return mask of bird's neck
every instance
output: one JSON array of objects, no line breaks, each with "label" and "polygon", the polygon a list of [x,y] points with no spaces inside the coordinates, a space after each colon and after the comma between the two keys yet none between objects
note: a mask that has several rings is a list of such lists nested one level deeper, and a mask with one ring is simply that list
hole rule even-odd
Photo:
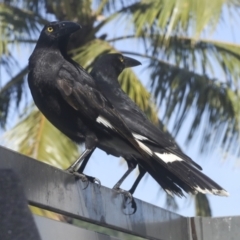
[{"label": "bird's neck", "polygon": [[38,51],[39,50],[44,53],[45,51],[49,52],[50,51],[60,52],[64,57],[67,57],[67,52],[68,38],[55,39],[46,41],[45,40],[40,38],[37,43],[35,49],[36,50]]},{"label": "bird's neck", "polygon": [[33,56],[29,57],[33,59],[37,56],[38,59],[41,56],[43,56],[50,53],[51,52],[56,54],[62,57],[66,60],[72,64],[73,64],[78,70],[79,66],[76,62],[71,59],[67,53],[68,39],[70,37],[64,37],[66,38],[56,39],[52,41],[43,41],[40,38],[36,45]]},{"label": "bird's neck", "polygon": [[60,39],[62,40],[58,42],[58,46],[57,47],[60,51],[64,58],[67,58],[65,59],[69,58],[67,53],[68,39],[68,38],[64,39]]},{"label": "bird's neck", "polygon": [[93,69],[93,70],[90,74],[92,75],[96,82],[99,88],[103,90],[106,89],[110,88],[109,87],[113,90],[113,89],[117,89],[121,88],[120,84],[118,81],[118,74],[115,73],[115,71],[108,71],[107,68],[102,68],[101,70],[97,70]]},{"label": "bird's neck", "polygon": [[50,52],[53,52],[57,54],[62,55],[66,60],[71,62],[72,60],[68,55],[67,53],[68,39],[63,39],[57,40],[59,39],[52,41],[47,41],[47,42],[39,40],[36,45],[34,52],[37,54],[35,55],[44,55]]}]

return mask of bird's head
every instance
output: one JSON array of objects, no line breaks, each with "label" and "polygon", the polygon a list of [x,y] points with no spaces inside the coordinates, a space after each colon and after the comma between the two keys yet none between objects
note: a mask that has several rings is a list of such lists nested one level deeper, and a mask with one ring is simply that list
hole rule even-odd
[{"label": "bird's head", "polygon": [[55,43],[63,42],[66,43],[71,34],[75,32],[80,29],[81,29],[81,26],[78,24],[73,22],[67,21],[56,21],[46,24],[41,33],[38,41],[39,45],[51,45]]},{"label": "bird's head", "polygon": [[125,68],[137,66],[142,64],[140,62],[132,58],[121,55],[123,54],[116,53],[112,53],[114,54],[106,54],[100,57],[97,62],[96,64],[98,65],[107,66],[108,70],[112,69],[113,70],[114,70],[117,75],[118,76]]},{"label": "bird's head", "polygon": [[79,24],[73,22],[67,21],[59,21],[61,22],[54,21],[56,22],[51,22],[44,27],[41,34],[42,34],[49,38],[50,39],[55,39],[65,37],[67,36],[68,37],[73,33],[78,30],[82,28],[81,27]]}]

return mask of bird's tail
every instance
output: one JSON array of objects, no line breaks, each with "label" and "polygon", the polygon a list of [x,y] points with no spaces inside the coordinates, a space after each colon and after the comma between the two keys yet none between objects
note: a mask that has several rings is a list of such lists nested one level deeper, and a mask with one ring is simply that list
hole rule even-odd
[{"label": "bird's tail", "polygon": [[[154,169],[150,169],[149,173],[153,176],[155,180],[159,183],[168,194],[176,194],[175,186],[176,186],[184,190],[185,192],[195,194],[199,192],[206,194],[212,194],[222,196],[228,196],[229,194],[228,192],[215,182],[193,166],[183,161],[176,161],[172,163],[167,164],[167,168],[156,161],[154,163]],[[164,181],[164,185],[160,183]],[[174,185],[174,188],[171,187]],[[171,184],[168,183],[171,182]]]},{"label": "bird's tail", "polygon": [[150,140],[140,135],[135,134],[134,136],[140,147],[144,151],[152,158],[149,160],[142,161],[146,169],[152,176],[163,188],[166,192],[171,193],[178,195],[182,195],[178,188],[183,189],[185,192],[195,194],[199,192],[206,194],[212,194],[222,196],[229,196],[228,192],[215,182],[211,179],[201,172],[201,167],[197,164],[190,158],[184,154],[180,151],[177,153],[176,149],[165,149],[160,147],[155,144],[151,143]]}]

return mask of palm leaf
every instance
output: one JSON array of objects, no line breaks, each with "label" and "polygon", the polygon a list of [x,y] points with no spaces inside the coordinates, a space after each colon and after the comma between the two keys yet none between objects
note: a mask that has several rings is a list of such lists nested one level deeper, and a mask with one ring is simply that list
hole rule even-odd
[{"label": "palm leaf", "polygon": [[196,211],[195,215],[198,216],[207,217],[211,217],[212,215],[212,214],[209,201],[207,196],[205,194],[199,193],[195,196],[195,211]]},{"label": "palm leaf", "polygon": [[141,2],[137,2],[128,8],[127,7],[126,12],[132,16],[135,27],[135,31],[136,35],[152,32],[157,33],[161,32],[165,34],[166,39],[173,34],[177,34],[190,33],[194,38],[198,38],[203,31],[208,27],[211,32],[215,29],[221,19],[223,13],[223,9],[226,5],[229,9],[239,10],[239,4],[236,0],[224,1],[214,0],[210,2],[209,1],[195,0],[197,1],[187,0],[162,0],[158,1],[150,0],[142,0]]},{"label": "palm leaf", "polygon": [[15,76],[9,81],[5,84],[5,86],[0,89],[0,124],[3,128],[4,127],[7,119],[11,102],[12,101],[14,101],[16,105],[17,108],[22,98],[22,94],[24,93],[25,85],[25,77],[28,71],[27,67],[26,67],[23,69]]},{"label": "palm leaf", "polygon": [[30,110],[23,119],[19,121],[17,125],[10,130],[4,134],[3,138],[6,145],[12,149],[16,149],[17,151],[25,155],[30,156],[34,158],[42,161],[52,165],[56,167],[65,169],[75,160],[79,157],[79,153],[78,146],[63,134],[59,131],[36,109]]},{"label": "palm leaf", "polygon": [[161,61],[159,61],[158,64],[154,61],[156,72],[152,72],[152,89],[154,90],[155,96],[159,98],[160,105],[166,103],[165,113],[163,113],[166,123],[175,114],[174,134],[177,134],[191,109],[195,109],[195,117],[189,129],[188,140],[191,140],[198,129],[203,118],[206,117],[205,121],[209,124],[204,124],[202,148],[206,146],[206,142],[209,148],[210,147],[209,142],[211,139],[213,144],[217,139],[224,147],[227,139],[232,143],[239,138],[239,118],[240,110],[238,102],[239,102],[239,96],[237,92],[233,90],[226,84],[220,82],[207,76],[200,75],[182,68],[177,67]]},{"label": "palm leaf", "polygon": [[0,26],[1,36],[0,40],[1,45],[6,47],[1,47],[1,49],[0,54],[7,53],[6,48],[7,50],[6,45],[10,40],[14,40],[16,44],[19,38],[26,38],[24,37],[30,38],[39,31],[40,24],[42,24],[46,23],[46,20],[39,15],[32,11],[27,9],[17,7],[16,5],[12,5],[8,4],[0,3]]}]

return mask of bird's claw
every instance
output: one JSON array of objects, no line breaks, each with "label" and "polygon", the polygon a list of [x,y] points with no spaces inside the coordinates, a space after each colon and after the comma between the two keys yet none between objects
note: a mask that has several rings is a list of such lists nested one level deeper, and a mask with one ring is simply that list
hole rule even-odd
[{"label": "bird's claw", "polygon": [[74,170],[73,168],[68,168],[66,171],[75,176],[76,178],[81,179],[81,181],[85,183],[85,182],[87,183],[85,188],[84,186],[84,190],[85,189],[88,187],[89,183],[89,182],[97,184],[100,189],[101,185],[101,181],[97,178],[85,175],[86,174],[82,174],[75,171]]},{"label": "bird's claw", "polygon": [[123,212],[125,213],[123,214],[130,215],[134,214],[137,210],[137,206],[135,201],[131,193],[125,190],[118,188],[114,188],[114,189],[118,194],[122,194],[124,197],[123,205],[123,209],[126,209],[127,208],[127,204],[130,204],[132,209],[134,210],[132,212],[127,214],[128,213]]},{"label": "bird's claw", "polygon": [[100,189],[101,187],[101,183],[99,179],[98,178],[94,178],[93,183],[97,184]]},{"label": "bird's claw", "polygon": [[114,189],[117,193],[122,194],[127,200],[128,198],[130,203],[131,203],[133,199],[132,194],[129,192],[120,188],[116,188],[118,189]]},{"label": "bird's claw", "polygon": [[86,175],[78,173],[79,172],[74,172],[70,173],[73,174],[76,178],[81,179],[82,182],[89,182],[88,177]]},{"label": "bird's claw", "polygon": [[88,182],[85,188],[83,189],[86,189],[88,187],[89,183],[90,182],[96,184],[98,184],[96,185],[100,188],[101,187],[101,183],[99,179],[89,176],[84,176],[86,177]]},{"label": "bird's claw", "polygon": [[[134,210],[132,212],[127,214],[125,212],[126,215],[130,215],[134,214],[137,210],[137,205],[134,198],[132,196],[132,200],[130,201],[131,205],[131,208]],[[126,204],[124,204],[123,206],[125,209],[126,207],[127,209]],[[125,200],[125,203],[127,202],[126,198]]]}]

